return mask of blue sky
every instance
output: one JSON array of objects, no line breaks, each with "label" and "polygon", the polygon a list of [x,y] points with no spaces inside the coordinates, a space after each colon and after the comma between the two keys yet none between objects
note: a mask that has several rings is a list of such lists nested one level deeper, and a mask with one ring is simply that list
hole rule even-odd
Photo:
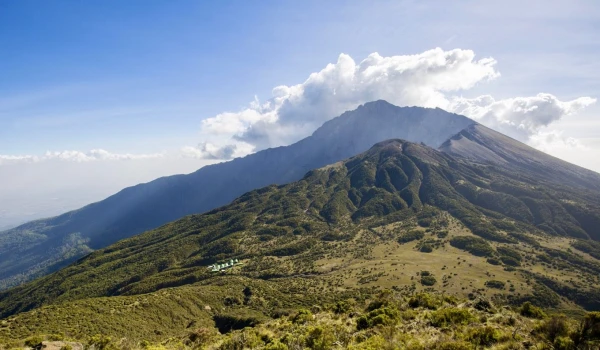
[{"label": "blue sky", "polygon": [[[190,171],[214,161],[234,156],[298,140],[342,108],[350,108],[367,98],[353,94],[346,103],[322,108],[323,116],[310,122],[300,119],[291,124],[272,123],[272,117],[283,119],[278,107],[258,113],[250,104],[257,95],[261,105],[271,99],[273,87],[299,85],[305,102],[309,74],[323,71],[329,63],[345,63],[339,59],[342,53],[352,58],[357,65],[375,51],[383,58],[406,55],[420,55],[434,48],[472,50],[476,58],[461,54],[461,60],[475,76],[469,87],[461,86],[456,75],[431,77],[420,71],[411,75],[413,81],[391,81],[402,89],[388,96],[399,96],[407,89],[431,88],[445,97],[423,101],[399,97],[394,103],[421,104],[453,108],[456,97],[467,98],[469,106],[476,105],[475,98],[485,95],[493,96],[495,105],[459,110],[493,127],[508,121],[522,123],[524,117],[515,115],[515,107],[524,103],[543,111],[542,102],[557,113],[548,121],[541,115],[528,116],[527,123],[536,118],[526,133],[510,135],[543,150],[577,164],[599,171],[600,147],[600,109],[593,99],[600,97],[600,9],[596,1],[460,1],[450,4],[446,1],[152,1],[19,1],[0,1],[0,161],[0,181],[6,183],[0,194],[16,196],[9,188],[32,189],[19,198],[31,217],[54,214],[36,207],[66,210],[105,196],[122,187],[164,175]],[[257,129],[268,120],[262,140],[240,137],[242,130]],[[493,74],[476,75],[482,58],[494,58]],[[99,164],[80,161],[97,156],[88,152],[99,148],[112,154]],[[369,97],[387,96],[381,86],[372,85],[362,90]],[[323,72],[324,86],[341,89],[344,85]],[[76,191],[78,199],[61,200],[61,207],[49,200]],[[456,79],[449,88],[436,86],[432,79]],[[94,179],[79,175],[93,169],[107,175]],[[67,152],[45,161],[36,160],[47,152]],[[51,185],[34,174],[63,178]],[[305,106],[297,106],[296,115],[307,117]],[[0,218],[22,215],[0,210]],[[542,92],[553,97],[532,99]],[[77,159],[74,164],[56,159]],[[224,111],[233,113],[217,119]],[[289,130],[303,130],[291,135]]]}]

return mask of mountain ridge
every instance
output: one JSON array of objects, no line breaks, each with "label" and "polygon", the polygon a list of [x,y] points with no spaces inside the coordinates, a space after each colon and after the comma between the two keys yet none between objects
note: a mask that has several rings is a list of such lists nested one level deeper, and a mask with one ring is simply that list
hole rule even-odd
[{"label": "mountain ridge", "polygon": [[[403,137],[418,142],[424,140],[437,147],[449,137],[474,122],[470,119],[440,110],[415,107],[396,107],[384,101],[375,101],[361,106],[327,122],[309,137],[289,146],[284,146],[266,150],[227,162],[206,166],[191,174],[159,178],[149,183],[129,187],[104,200],[52,218],[34,221],[4,232],[0,237],[0,289],[15,285],[58,269],[93,250],[156,227],[186,215],[204,212],[225,204],[247,191],[271,184],[281,184],[300,179],[309,170],[342,160],[364,151],[381,140],[397,137]],[[379,123],[372,122],[375,117]]]},{"label": "mountain ridge", "polygon": [[531,172],[548,180],[559,181],[574,186],[580,186],[596,190],[600,189],[600,174],[591,170],[572,164],[537,150],[498,132],[476,123],[467,127],[443,143],[439,148],[443,152],[473,160],[491,164],[495,163],[518,170]]},{"label": "mountain ridge", "polygon": [[[227,162],[206,166],[193,173],[160,178],[149,183],[129,187],[104,200],[52,218],[36,220],[0,234],[0,290],[60,269],[94,250],[103,248],[114,242],[157,227],[187,215],[205,212],[226,203],[247,191],[272,184],[282,184],[301,179],[309,170],[337,162],[367,150],[374,144],[383,140],[398,137],[427,144],[446,153],[490,166],[496,166],[496,171],[513,171],[531,179],[540,178],[553,186],[572,186],[594,190],[587,195],[592,197],[600,186],[600,175],[549,156],[483,126],[465,117],[440,110],[417,107],[398,107],[381,100],[364,104],[326,122],[309,137],[294,144],[265,150]],[[587,198],[588,206],[562,204],[560,209],[542,205],[534,215],[537,223],[549,222],[548,216],[576,217],[586,229],[579,236],[600,239],[600,233],[590,233],[596,225],[600,227],[599,206],[593,198]],[[566,235],[566,231],[581,224],[563,224],[542,226],[548,233]],[[560,214],[546,214],[553,211],[558,210]]]},{"label": "mountain ridge", "polygon": [[[202,214],[192,215],[96,251],[53,274],[0,293],[0,318],[42,306],[89,298],[142,294],[195,283],[216,284],[219,277],[206,269],[210,264],[237,259],[245,262],[235,275],[256,280],[282,279],[294,284],[307,276],[332,278],[354,264],[371,261],[375,257],[389,265],[384,271],[390,272],[399,261],[418,269],[413,263],[426,259],[429,270],[440,276],[447,267],[437,266],[468,257],[472,264],[461,269],[481,277],[492,271],[505,279],[517,279],[526,295],[515,295],[505,290],[495,297],[515,302],[526,297],[545,303],[528,280],[551,295],[553,306],[560,304],[559,294],[581,307],[600,308],[600,297],[593,287],[599,282],[600,261],[592,256],[584,257],[570,252],[569,238],[587,238],[595,232],[589,232],[564,208],[562,199],[581,205],[588,205],[585,194],[572,189],[567,193],[561,186],[540,186],[532,179],[509,172],[496,171],[496,167],[473,163],[425,146],[400,140],[388,140],[377,144],[367,151],[336,165],[310,171],[301,180],[285,185],[272,185],[246,193],[228,205]],[[542,276],[538,270],[552,259],[551,277]],[[470,280],[474,288],[484,288],[485,277]],[[447,285],[449,291],[465,294],[460,284]],[[359,283],[349,279],[342,287],[352,291]],[[390,281],[399,278],[406,285],[411,284],[407,277],[394,274]],[[540,215],[545,207],[553,208],[554,216]],[[388,249],[394,258],[389,260],[378,249]],[[570,285],[583,279],[591,283],[587,285],[577,282],[575,289]],[[561,245],[544,245],[547,240],[556,241]],[[371,280],[373,286],[383,275]],[[408,249],[406,243],[417,244]]]}]

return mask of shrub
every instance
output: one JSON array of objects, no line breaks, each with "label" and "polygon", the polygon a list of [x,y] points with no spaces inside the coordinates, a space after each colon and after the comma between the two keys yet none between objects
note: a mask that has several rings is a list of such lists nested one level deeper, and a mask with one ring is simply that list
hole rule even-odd
[{"label": "shrub", "polygon": [[399,321],[400,317],[400,313],[396,308],[390,307],[383,307],[371,311],[366,315],[360,317],[357,321],[357,329],[360,330],[370,328],[381,325],[382,326],[394,325]]},{"label": "shrub", "polygon": [[398,239],[398,243],[402,244],[421,239],[424,237],[424,233],[421,231],[416,230],[412,230],[401,235]]},{"label": "shrub", "polygon": [[523,316],[530,318],[542,319],[546,317],[546,314],[543,312],[541,308],[535,306],[529,302],[524,302],[526,303],[523,303],[519,310],[520,314]]},{"label": "shrub", "polygon": [[308,336],[306,340],[306,344],[310,349],[319,350],[323,350],[330,349],[333,345],[336,339],[331,329],[326,328],[320,326],[316,327],[311,327],[308,332]]},{"label": "shrub", "polygon": [[312,320],[313,318],[313,314],[308,310],[304,309],[300,309],[297,314],[296,314],[292,320],[292,322],[296,323],[297,324],[303,324],[308,322]]},{"label": "shrub", "polygon": [[242,329],[248,327],[253,327],[259,323],[259,320],[253,317],[246,317],[239,315],[234,315],[222,314],[213,316],[213,320],[215,321],[215,325],[221,334],[227,333],[233,330],[237,330]]},{"label": "shrub", "polygon": [[421,252],[427,253],[431,253],[433,251],[433,247],[431,245],[427,244],[422,244],[419,250]]},{"label": "shrub", "polygon": [[472,315],[467,309],[455,308],[447,308],[445,309],[440,309],[430,314],[430,318],[431,324],[435,327],[445,327],[453,325],[464,325],[475,319]]},{"label": "shrub", "polygon": [[351,310],[351,304],[346,301],[338,301],[333,308],[334,313],[339,314],[340,314],[346,313]]},{"label": "shrub", "polygon": [[486,256],[490,257],[494,254],[494,250],[491,246],[487,241],[483,239],[478,237],[464,236],[457,236],[450,239],[450,244],[454,247],[467,251],[472,254],[476,256]]},{"label": "shrub", "polygon": [[572,350],[576,348],[575,346],[575,342],[570,338],[565,336],[561,336],[556,338],[553,343],[553,349],[556,350]]},{"label": "shrub", "polygon": [[117,348],[112,342],[111,338],[103,335],[93,335],[88,341],[88,346],[94,348],[98,350],[116,350]]},{"label": "shrub", "polygon": [[65,338],[64,334],[52,334],[46,337],[50,341],[63,341]]},{"label": "shrub", "polygon": [[494,257],[491,257],[487,259],[487,261],[489,264],[496,265],[500,265],[503,263],[500,260]]},{"label": "shrub", "polygon": [[520,262],[522,259],[522,258],[521,254],[517,251],[511,248],[507,247],[498,247],[497,250],[500,255],[507,256],[512,258]]},{"label": "shrub", "polygon": [[582,345],[592,341],[600,341],[600,312],[590,312],[587,313],[578,330],[574,335],[573,339],[574,338],[576,345]]},{"label": "shrub", "polygon": [[436,277],[430,276],[432,275],[429,275],[425,276],[421,276],[421,284],[425,286],[432,286],[437,282],[435,278]]},{"label": "shrub", "polygon": [[501,256],[500,259],[504,264],[511,266],[520,266],[520,261],[510,256]]},{"label": "shrub", "polygon": [[288,350],[288,346],[284,344],[277,340],[276,340],[266,345],[264,349],[267,350]]},{"label": "shrub", "polygon": [[448,231],[444,231],[446,230],[442,231],[438,231],[436,234],[438,238],[442,239],[447,237],[448,235]]},{"label": "shrub", "polygon": [[436,350],[472,350],[473,348],[472,344],[467,343],[462,341],[453,341],[449,342],[446,342],[438,343],[431,349]]},{"label": "shrub", "polygon": [[500,341],[502,336],[500,332],[496,329],[490,326],[486,326],[484,327],[476,328],[471,330],[468,335],[468,340],[474,344],[480,346],[490,346]]},{"label": "shrub", "polygon": [[418,219],[418,225],[422,227],[430,227],[432,222],[432,218],[428,217],[426,218],[422,218]]},{"label": "shrub", "polygon": [[485,282],[485,286],[489,288],[500,289],[504,289],[505,287],[505,283],[501,281],[495,280],[490,280]]},{"label": "shrub", "polygon": [[478,301],[473,304],[473,307],[478,310],[483,311],[490,312],[494,312],[494,308],[492,304],[487,300],[483,299],[479,299]]},{"label": "shrub", "polygon": [[242,304],[242,300],[239,297],[235,296],[228,296],[224,298],[223,302],[225,306],[229,306],[240,305]]},{"label": "shrub", "polygon": [[559,337],[565,337],[569,335],[569,326],[567,320],[565,316],[554,316],[546,321],[538,327],[536,331],[543,334],[552,344]]},{"label": "shrub", "polygon": [[421,307],[433,310],[437,309],[437,308],[440,303],[434,297],[427,293],[419,293],[409,299],[408,304],[411,308],[416,308]]},{"label": "shrub", "polygon": [[257,347],[262,344],[261,339],[253,332],[245,331],[240,332],[231,333],[223,342],[217,349],[224,350],[231,350],[252,349]]},{"label": "shrub", "polygon": [[38,336],[32,336],[34,337],[27,338],[24,343],[26,347],[34,348],[40,344],[41,344],[43,340],[42,337]]},{"label": "shrub", "polygon": [[192,344],[197,345],[204,345],[209,343],[213,339],[217,336],[217,332],[214,328],[210,328],[202,327],[204,328],[199,328],[193,331],[188,334],[188,339]]}]

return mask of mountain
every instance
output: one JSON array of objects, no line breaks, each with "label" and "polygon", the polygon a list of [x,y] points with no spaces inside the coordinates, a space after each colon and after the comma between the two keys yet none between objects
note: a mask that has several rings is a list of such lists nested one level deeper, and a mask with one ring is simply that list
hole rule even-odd
[{"label": "mountain", "polygon": [[438,109],[430,109],[414,107],[396,107],[384,101],[368,103],[327,122],[309,137],[289,146],[269,149],[227,162],[204,167],[192,174],[171,176],[128,188],[104,200],[53,218],[34,221],[0,234],[0,289],[9,287],[56,270],[92,251],[190,214],[201,213],[225,204],[247,191],[272,184],[283,184],[300,179],[309,170],[339,161],[365,151],[377,142],[392,138],[400,138],[437,147],[450,137],[473,123],[470,119]]},{"label": "mountain", "polygon": [[600,190],[600,174],[569,163],[532,148],[507,136],[479,124],[472,124],[443,143],[439,149],[449,154],[460,156],[476,161],[489,164],[493,164],[519,172],[525,172],[533,174],[547,181],[596,190]]},{"label": "mountain", "polygon": [[[103,333],[134,334],[156,340],[180,334],[194,318],[210,324],[220,324],[224,311],[253,312],[256,317],[272,317],[280,308],[322,304],[345,298],[370,298],[382,288],[390,288],[407,295],[428,291],[463,297],[479,297],[513,305],[528,301],[544,307],[575,311],[600,309],[600,243],[585,239],[592,234],[580,223],[598,219],[598,212],[578,212],[578,218],[570,214],[573,208],[599,207],[600,192],[541,181],[533,174],[521,173],[447,154],[424,145],[398,140],[390,140],[377,144],[365,153],[309,172],[299,181],[284,185],[272,185],[246,193],[228,205],[203,214],[192,215],[96,251],[55,273],[0,293],[0,317],[6,317],[5,328],[0,327],[0,339],[16,332],[53,332],[59,329],[72,329],[73,335],[96,331],[101,323]],[[147,330],[127,321],[130,314],[146,320]],[[211,266],[232,261],[240,263],[214,273]],[[165,310],[164,304],[181,309],[180,313]],[[163,321],[148,315],[165,315]],[[249,303],[255,294],[257,304]],[[202,303],[213,304],[203,310]]]}]

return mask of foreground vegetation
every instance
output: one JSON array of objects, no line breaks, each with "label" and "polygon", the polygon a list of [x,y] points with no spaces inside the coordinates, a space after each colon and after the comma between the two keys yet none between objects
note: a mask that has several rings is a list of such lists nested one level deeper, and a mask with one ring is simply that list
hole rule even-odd
[{"label": "foreground vegetation", "polygon": [[227,309],[236,311],[234,315],[211,310],[212,321],[190,322],[187,328],[169,336],[158,336],[151,340],[141,338],[110,336],[105,332],[88,335],[81,333],[76,336],[71,332],[32,335],[24,339],[8,341],[4,340],[0,348],[28,347],[49,346],[59,346],[64,349],[89,348],[106,350],[113,349],[267,349],[275,350],[294,349],[422,349],[456,350],[484,348],[503,349],[597,349],[600,345],[600,312],[588,313],[578,320],[561,315],[547,315],[540,309],[528,303],[517,308],[501,307],[481,298],[470,300],[459,300],[453,297],[428,293],[414,293],[410,295],[384,290],[369,298],[352,298],[307,308],[280,310],[267,318],[261,318],[232,306]]}]

